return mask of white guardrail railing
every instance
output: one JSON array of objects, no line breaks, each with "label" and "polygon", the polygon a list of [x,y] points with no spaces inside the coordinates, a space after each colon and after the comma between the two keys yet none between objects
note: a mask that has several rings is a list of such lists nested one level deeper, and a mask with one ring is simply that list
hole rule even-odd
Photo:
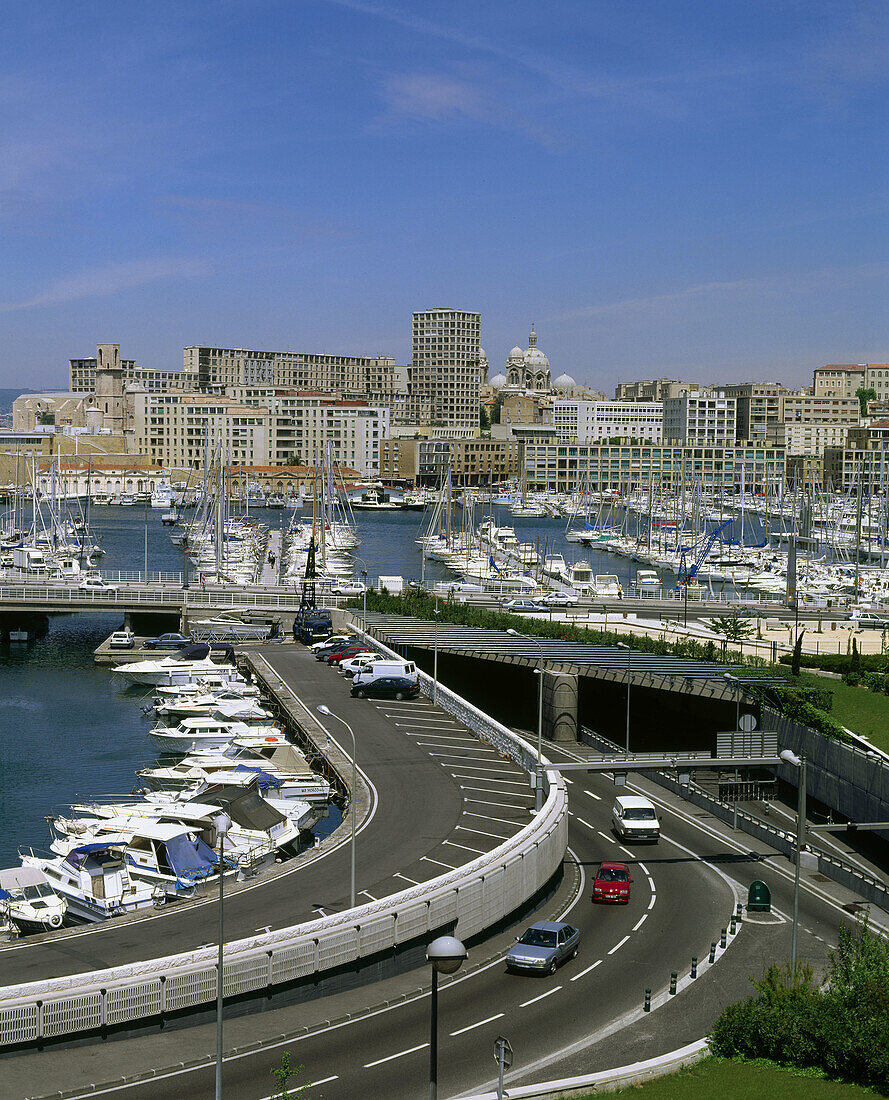
[{"label": "white guardrail railing", "polygon": [[[489,853],[441,877],[352,910],[225,944],[223,996],[231,997],[308,977],[366,958],[451,926],[462,940],[473,937],[520,907],[551,879],[563,858],[567,843],[567,799],[565,781],[554,771],[545,772],[548,791],[542,810],[519,833]],[[217,989],[216,946],[121,966],[0,988],[0,1047],[90,1031],[213,1002]],[[440,684],[437,690],[437,704],[466,723],[477,735],[533,773],[536,753],[531,745]],[[423,693],[431,694],[432,679],[421,673]]]}]

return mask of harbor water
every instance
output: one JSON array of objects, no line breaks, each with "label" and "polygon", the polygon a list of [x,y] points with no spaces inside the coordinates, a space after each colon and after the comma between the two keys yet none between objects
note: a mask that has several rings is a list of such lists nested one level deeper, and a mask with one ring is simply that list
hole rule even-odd
[{"label": "harbor water", "polygon": [[[122,624],[120,615],[103,612],[51,616],[48,635],[30,644],[0,650],[0,867],[16,866],[19,847],[46,848],[50,835],[44,816],[59,812],[72,802],[127,795],[136,783],[135,770],[155,758],[146,736],[151,723],[141,712],[146,698],[140,689],[123,687],[107,670],[94,666],[92,654],[97,645]],[[161,522],[161,511],[139,507],[93,506],[90,515],[91,532],[102,539],[101,570],[142,570],[146,561],[150,571],[179,572],[184,558]],[[366,570],[371,584],[381,575],[419,579],[424,571],[417,541],[428,519],[417,511],[355,513],[361,542],[355,554],[355,576]],[[520,540],[536,544],[542,553],[562,553],[567,561],[587,560],[595,572],[615,574],[629,592],[636,566],[626,559],[564,541],[566,519],[512,517],[506,508],[494,508],[495,521],[514,527]],[[290,511],[256,509],[256,517],[273,528],[287,525]],[[425,562],[425,584],[454,578],[440,562]]]}]

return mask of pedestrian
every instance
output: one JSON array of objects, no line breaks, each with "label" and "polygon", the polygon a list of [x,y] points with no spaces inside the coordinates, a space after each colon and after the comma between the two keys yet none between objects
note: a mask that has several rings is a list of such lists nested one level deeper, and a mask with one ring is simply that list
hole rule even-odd
[{"label": "pedestrian", "polygon": [[623,595],[622,585],[619,583],[617,592],[618,596],[618,599],[622,599]]}]

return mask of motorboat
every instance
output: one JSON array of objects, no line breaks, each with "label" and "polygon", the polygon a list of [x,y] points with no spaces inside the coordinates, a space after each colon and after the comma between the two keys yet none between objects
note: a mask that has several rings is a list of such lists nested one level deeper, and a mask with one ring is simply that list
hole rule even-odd
[{"label": "motorboat", "polygon": [[156,727],[147,734],[155,747],[163,754],[184,754],[198,749],[209,750],[222,750],[235,738],[252,735],[256,737],[279,737],[282,732],[280,725],[251,725],[242,721],[223,720],[205,717],[184,718],[176,727]]},{"label": "motorboat", "polygon": [[273,718],[272,712],[261,706],[255,698],[221,698],[219,693],[208,692],[179,700],[159,701],[152,708],[164,724],[176,724],[183,718],[217,716],[225,720],[235,720],[248,721]]},{"label": "motorboat", "polygon": [[184,646],[181,650],[162,658],[136,662],[114,667],[111,671],[133,683],[155,686],[169,686],[185,683],[195,683],[209,676],[231,679],[239,678],[240,674],[233,665],[217,665],[210,657],[210,648],[205,644]]},{"label": "motorboat", "polygon": [[191,634],[197,640],[207,639],[232,641],[265,640],[271,637],[276,625],[269,621],[253,622],[231,615],[220,615],[210,619],[196,620],[191,623]]},{"label": "motorboat", "polygon": [[[31,851],[21,854],[23,869],[40,873],[53,893],[64,900],[68,923],[98,922],[113,916],[163,903],[166,892],[161,884],[138,879],[129,869],[130,860],[127,845],[122,838],[106,839],[72,846],[64,855],[46,856]],[[193,865],[186,853],[189,841],[181,846],[183,855],[175,857],[184,870]],[[174,830],[168,830],[171,848],[175,849]],[[165,854],[165,864],[169,867],[170,856]],[[193,884],[189,880],[188,884],[193,894]]]},{"label": "motorboat", "polygon": [[0,870],[0,921],[4,921],[21,934],[26,935],[56,930],[64,924],[67,910],[66,900],[53,889],[45,873],[36,867],[19,867]]}]

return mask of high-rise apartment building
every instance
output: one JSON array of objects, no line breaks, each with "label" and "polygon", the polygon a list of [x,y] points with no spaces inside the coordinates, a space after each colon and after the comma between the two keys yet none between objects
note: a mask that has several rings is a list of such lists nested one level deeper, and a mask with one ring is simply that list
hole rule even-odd
[{"label": "high-rise apartment building", "polygon": [[107,361],[108,357],[107,350],[100,353],[101,349],[117,348],[118,363],[121,371],[121,379],[124,390],[135,384],[152,393],[160,393],[172,388],[180,389],[188,388],[188,380],[180,370],[167,370],[143,367],[132,360],[123,360],[119,358],[119,344],[102,344],[97,346],[96,356],[84,358],[69,359],[69,369],[70,391],[74,393],[96,393],[96,373],[100,355]]},{"label": "high-rise apartment building", "polygon": [[480,331],[480,314],[452,309],[435,309],[413,313],[412,338],[412,359],[409,377],[409,393],[430,399],[432,411],[432,424],[467,437],[476,434],[479,424],[480,381],[479,366],[481,358]]},{"label": "high-rise apartment building", "polygon": [[736,403],[734,398],[726,397],[724,391],[720,390],[706,396],[687,396],[668,398],[664,401],[664,440],[676,440],[688,443],[734,444],[736,435]]}]

